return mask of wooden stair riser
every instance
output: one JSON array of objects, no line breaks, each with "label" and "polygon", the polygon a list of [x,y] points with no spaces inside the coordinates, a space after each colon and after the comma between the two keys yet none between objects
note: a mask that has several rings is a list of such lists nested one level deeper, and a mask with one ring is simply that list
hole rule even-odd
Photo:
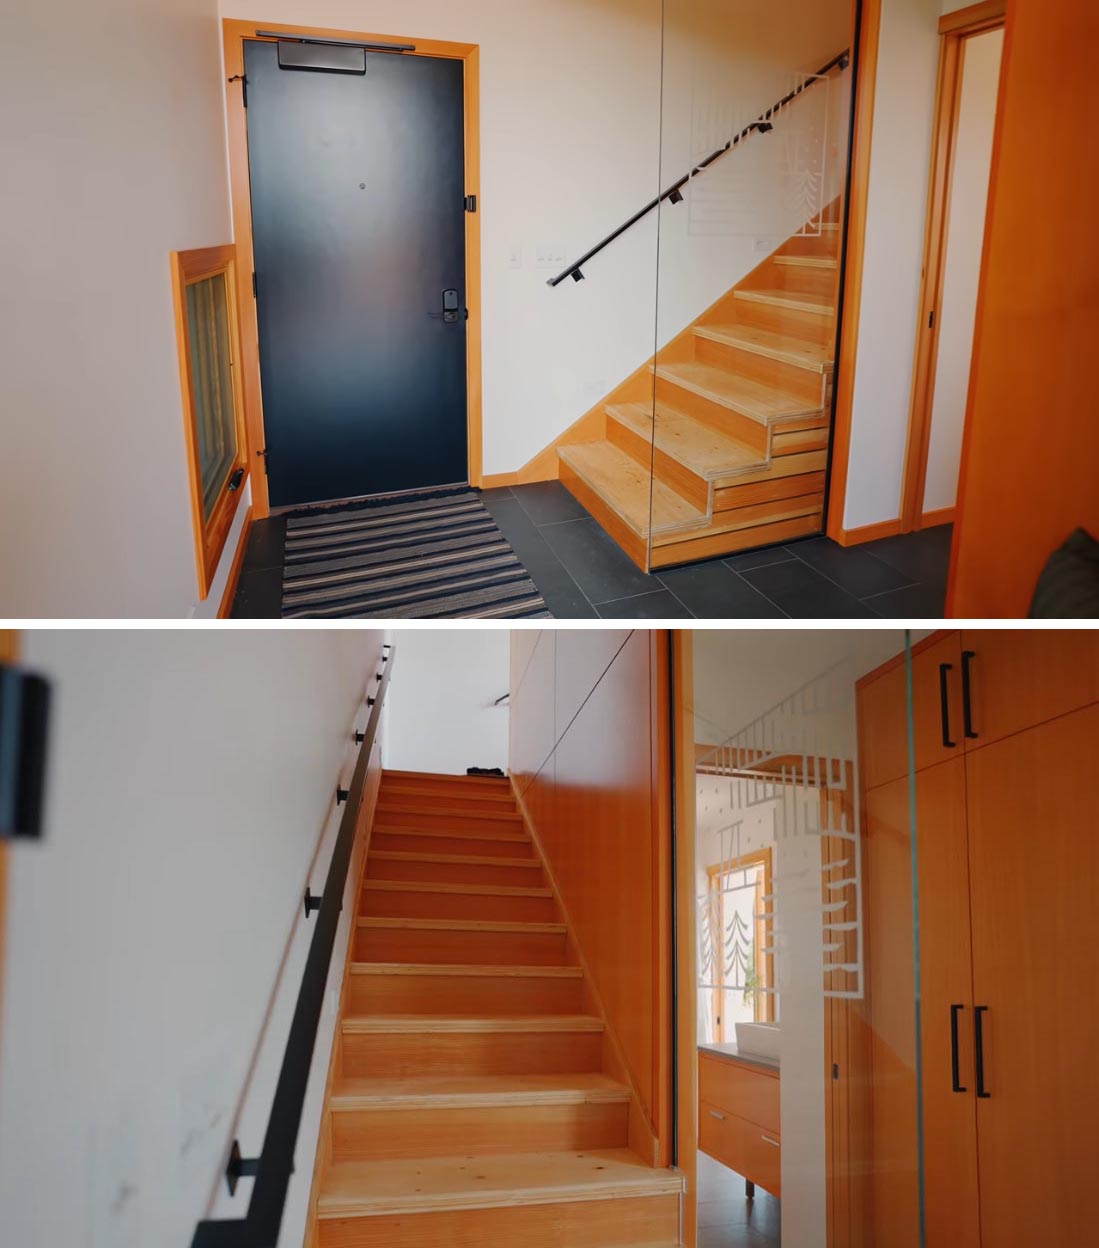
[{"label": "wooden stair riser", "polygon": [[732,306],[735,323],[785,334],[801,340],[822,344],[829,344],[835,341],[834,319],[807,312],[737,298]]},{"label": "wooden stair riser", "polygon": [[835,293],[837,274],[836,269],[803,265],[772,262],[768,272],[768,285],[797,294],[804,294],[833,297]]},{"label": "wooden stair riser", "polygon": [[506,974],[499,977],[473,976],[370,974],[352,973],[349,986],[349,1008],[355,1014],[417,1014],[471,1016],[558,1014],[576,1014],[582,1010],[583,985],[580,978],[533,978]]},{"label": "wooden stair riser", "polygon": [[384,1034],[345,1032],[341,1038],[341,1074],[346,1078],[406,1078],[448,1075],[560,1074],[601,1071],[603,1038],[600,1032],[549,1032],[409,1033]]},{"label": "wooden stair riser", "polygon": [[364,887],[360,905],[360,915],[442,919],[449,918],[528,922],[556,922],[559,917],[553,897],[422,891],[398,891],[386,890],[368,882]]},{"label": "wooden stair riser", "polygon": [[456,794],[435,792],[383,784],[379,794],[379,803],[383,805],[402,805],[433,809],[445,813],[455,813],[461,815],[473,815],[479,812],[516,814],[513,795],[483,796],[472,794]]},{"label": "wooden stair riser", "polygon": [[644,438],[633,428],[617,420],[608,412],[607,432],[609,441],[624,450],[640,463],[653,468],[659,479],[670,486],[700,510],[708,511],[710,502],[710,491],[708,482]]},{"label": "wooden stair riser", "polygon": [[738,504],[715,511],[711,525],[696,540],[721,534],[730,534],[745,528],[755,529],[768,524],[785,522],[813,515],[821,518],[823,506],[823,493],[818,491],[808,494],[748,504],[734,496],[727,501]]},{"label": "wooden stair riser", "polygon": [[387,828],[408,827],[420,830],[439,832],[462,832],[472,834],[488,832],[523,833],[523,826],[520,817],[512,810],[503,815],[487,812],[471,812],[467,814],[452,810],[420,809],[412,806],[391,804],[379,801],[376,812],[377,823]]},{"label": "wooden stair riser", "polygon": [[687,537],[682,541],[654,548],[652,556],[653,569],[669,567],[684,563],[791,541],[819,533],[822,527],[821,516],[809,516],[764,524],[753,527],[694,538]]},{"label": "wooden stair riser", "polygon": [[718,520],[723,513],[745,507],[758,505],[815,494],[823,495],[827,473],[821,471],[792,476],[780,477],[741,486],[731,486],[715,492],[715,503],[714,520]]},{"label": "wooden stair riser", "polygon": [[564,965],[566,957],[566,938],[564,933],[534,933],[358,927],[355,934],[354,957],[357,961],[428,963],[446,963],[460,965]]},{"label": "wooden stair riser", "polygon": [[822,423],[814,428],[785,430],[781,429],[775,431],[772,436],[772,460],[776,460],[792,454],[801,454],[827,450],[830,437],[828,423]]},{"label": "wooden stair riser", "polygon": [[822,373],[704,337],[695,335],[695,357],[698,362],[710,364],[762,384],[771,385],[792,395],[823,406],[826,389],[826,378]]},{"label": "wooden stair riser", "polygon": [[375,827],[371,837],[371,850],[383,850],[393,852],[462,855],[486,857],[529,859],[532,851],[531,843],[526,836],[510,833],[475,835],[477,834],[438,832],[420,829],[391,828],[381,825]]},{"label": "wooden stair riser", "polygon": [[679,1243],[679,1197],[670,1195],[559,1203],[372,1217],[321,1219],[318,1225],[318,1248],[484,1248],[623,1248],[671,1248]]},{"label": "wooden stair riser", "polygon": [[779,250],[778,255],[802,255],[821,258],[837,259],[839,254],[839,235],[833,231],[826,231],[818,235],[795,236],[787,241]]},{"label": "wooden stair riser", "polygon": [[392,1108],[340,1110],[332,1114],[332,1147],[334,1160],[373,1160],[460,1155],[472,1156],[535,1151],[575,1151],[627,1147],[628,1101],[560,1104],[520,1104],[496,1106]]},{"label": "wooden stair riser", "polygon": [[572,468],[567,462],[561,460],[559,466],[559,480],[579,502],[583,505],[630,558],[641,568],[646,567],[648,556],[648,540],[637,534]]},{"label": "wooden stair riser", "polygon": [[658,400],[665,403],[715,429],[741,441],[760,452],[761,457],[766,457],[769,445],[768,431],[766,425],[728,407],[685,388],[665,378],[657,377],[656,384]]},{"label": "wooden stair riser", "polygon": [[544,873],[538,860],[528,865],[517,858],[515,865],[472,861],[467,863],[436,861],[409,851],[408,858],[392,858],[380,856],[389,851],[372,851],[367,864],[367,879],[430,882],[487,884],[520,887],[540,887],[544,885]]}]

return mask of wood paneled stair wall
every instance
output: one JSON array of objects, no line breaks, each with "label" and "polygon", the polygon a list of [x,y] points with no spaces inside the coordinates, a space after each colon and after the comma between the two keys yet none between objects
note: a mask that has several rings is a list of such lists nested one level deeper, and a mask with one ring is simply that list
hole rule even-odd
[{"label": "wood paneled stair wall", "polygon": [[386,771],[382,777],[347,964],[314,1178],[308,1248],[483,1248],[615,1248],[678,1245],[683,1179],[677,1172],[656,1168],[631,1146],[647,1136],[634,1095],[608,1036],[548,878],[506,779]]},{"label": "wood paneled stair wall", "polygon": [[839,281],[840,211],[836,200],[806,232],[790,239],[606,399],[599,439],[558,446],[559,478],[643,570],[727,554],[823,531]]}]

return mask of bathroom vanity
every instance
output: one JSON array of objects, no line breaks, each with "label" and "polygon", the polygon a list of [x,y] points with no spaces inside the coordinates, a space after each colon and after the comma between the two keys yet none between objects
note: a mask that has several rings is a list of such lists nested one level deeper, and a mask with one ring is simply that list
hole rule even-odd
[{"label": "bathroom vanity", "polygon": [[778,1058],[742,1051],[735,1042],[699,1046],[699,1146],[702,1151],[776,1197],[781,1197],[780,1071]]}]

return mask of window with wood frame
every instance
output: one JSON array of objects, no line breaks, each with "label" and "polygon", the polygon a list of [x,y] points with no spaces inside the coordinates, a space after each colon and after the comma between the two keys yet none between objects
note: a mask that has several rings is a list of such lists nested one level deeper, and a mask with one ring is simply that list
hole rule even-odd
[{"label": "window with wood frame", "polygon": [[242,495],[247,469],[243,398],[239,370],[239,326],[236,301],[235,250],[232,245],[173,253],[171,257],[186,443],[190,476],[190,491],[200,597],[206,599]]},{"label": "window with wood frame", "polygon": [[710,895],[708,908],[713,926],[712,994],[714,1042],[720,1043],[733,1036],[735,1021],[774,1022],[774,958],[768,947],[766,913],[773,903],[772,854],[770,847],[707,868]]}]

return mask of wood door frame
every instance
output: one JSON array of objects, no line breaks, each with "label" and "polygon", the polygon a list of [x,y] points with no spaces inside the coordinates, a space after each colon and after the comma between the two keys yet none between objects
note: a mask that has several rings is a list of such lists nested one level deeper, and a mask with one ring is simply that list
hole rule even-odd
[{"label": "wood door frame", "polygon": [[942,17],[939,24],[941,43],[930,173],[923,267],[901,505],[901,533],[954,521],[954,507],[926,513],[923,506],[930,441],[948,248],[949,222],[967,40],[1005,26],[1007,0],[986,0]]},{"label": "wood door frame", "polygon": [[[416,51],[400,55],[455,59],[464,62],[465,124],[465,194],[478,197],[478,211],[465,213],[467,337],[467,420],[469,484],[480,487],[483,475],[482,406],[482,297],[480,203],[480,112],[479,45],[252,20],[222,19],[231,208],[237,255],[237,290],[241,321],[243,380],[248,455],[250,464],[266,449],[259,354],[257,306],[252,287],[254,253],[247,138],[247,116],[240,84],[244,75],[244,41],[277,42],[278,34],[379,43],[415,43]],[[258,471],[251,474],[253,519],[264,519],[270,515],[267,475]],[[270,31],[274,37],[258,37],[257,30]]]},{"label": "wood door frame", "polygon": [[[852,0],[856,82],[850,162],[850,191],[846,207],[847,225],[843,271],[843,298],[840,310],[841,330],[835,370],[835,411],[832,429],[826,534],[841,546],[887,534],[876,532],[847,533],[845,518],[861,308],[870,171],[881,20],[881,0],[860,0]],[[896,531],[888,521],[890,533]]]}]

